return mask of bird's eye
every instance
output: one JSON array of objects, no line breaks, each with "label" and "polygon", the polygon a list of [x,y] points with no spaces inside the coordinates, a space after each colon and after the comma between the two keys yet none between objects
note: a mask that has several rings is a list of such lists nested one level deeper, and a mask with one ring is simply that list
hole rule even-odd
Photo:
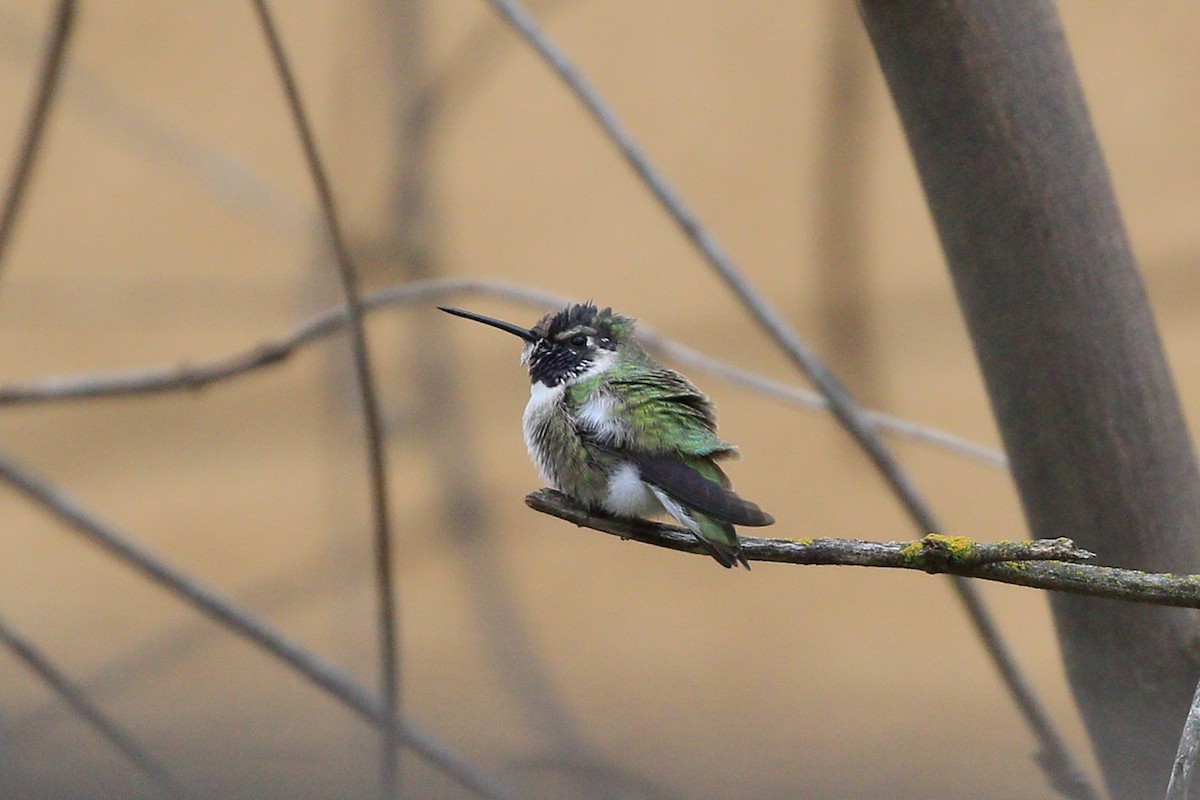
[{"label": "bird's eye", "polygon": [[574,347],[584,347],[587,343],[587,336],[578,333],[569,340],[570,345]]}]

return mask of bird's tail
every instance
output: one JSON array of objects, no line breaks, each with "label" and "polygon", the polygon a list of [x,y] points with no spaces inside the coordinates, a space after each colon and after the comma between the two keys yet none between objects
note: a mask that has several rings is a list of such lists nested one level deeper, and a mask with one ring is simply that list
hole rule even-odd
[{"label": "bird's tail", "polygon": [[692,529],[697,537],[706,547],[713,558],[727,568],[734,567],[739,563],[749,571],[750,566],[741,552],[740,542],[733,525],[706,516],[695,512],[691,512],[699,530]]},{"label": "bird's tail", "polygon": [[651,484],[646,484],[670,515],[685,527],[689,529],[705,547],[713,558],[724,567],[731,568],[740,563],[749,570],[749,564],[742,554],[739,540],[732,524],[724,522],[688,508],[661,489]]}]

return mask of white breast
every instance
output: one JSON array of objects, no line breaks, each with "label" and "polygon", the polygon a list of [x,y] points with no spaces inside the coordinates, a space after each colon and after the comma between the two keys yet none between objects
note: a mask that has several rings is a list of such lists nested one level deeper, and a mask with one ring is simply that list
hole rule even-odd
[{"label": "white breast", "polygon": [[531,395],[523,415],[523,432],[527,449],[543,480],[553,486],[558,487],[557,476],[547,455],[539,446],[539,438],[536,434],[537,429],[544,424],[548,415],[557,413],[557,405],[561,400],[566,387],[561,384],[550,388],[539,381],[531,384]]},{"label": "white breast", "polygon": [[527,421],[531,415],[538,415],[551,409],[561,398],[566,388],[564,384],[560,384],[550,388],[538,380],[531,385],[531,395],[524,413],[524,417]]}]

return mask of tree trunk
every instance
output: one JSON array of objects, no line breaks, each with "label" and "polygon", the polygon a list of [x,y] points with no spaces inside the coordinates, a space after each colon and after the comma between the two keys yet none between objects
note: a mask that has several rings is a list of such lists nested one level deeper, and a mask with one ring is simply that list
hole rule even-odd
[{"label": "tree trunk", "polygon": [[[1100,555],[1100,562],[1157,571],[1200,572],[1200,477],[1172,380],[1057,15],[1049,0],[859,0],[861,10],[908,137],[1008,453],[1028,524],[1035,537],[1069,536]],[[1117,800],[1162,797],[1199,670],[1193,613],[1068,596],[1054,596],[1052,607],[1070,682],[1092,738],[1110,791]]]}]

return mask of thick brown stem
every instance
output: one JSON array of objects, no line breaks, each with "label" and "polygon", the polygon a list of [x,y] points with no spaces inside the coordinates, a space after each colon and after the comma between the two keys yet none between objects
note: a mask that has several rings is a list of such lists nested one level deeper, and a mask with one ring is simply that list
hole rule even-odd
[{"label": "thick brown stem", "polygon": [[[1106,561],[1154,571],[1195,572],[1199,566],[1200,477],[1172,381],[1059,21],[1050,0],[861,0],[860,7],[904,125],[971,334],[1033,536],[1070,536]],[[1055,596],[1051,600],[1068,673],[1113,796],[1119,799],[1162,796],[1198,671],[1190,613],[1131,606],[1079,597]]]}]

